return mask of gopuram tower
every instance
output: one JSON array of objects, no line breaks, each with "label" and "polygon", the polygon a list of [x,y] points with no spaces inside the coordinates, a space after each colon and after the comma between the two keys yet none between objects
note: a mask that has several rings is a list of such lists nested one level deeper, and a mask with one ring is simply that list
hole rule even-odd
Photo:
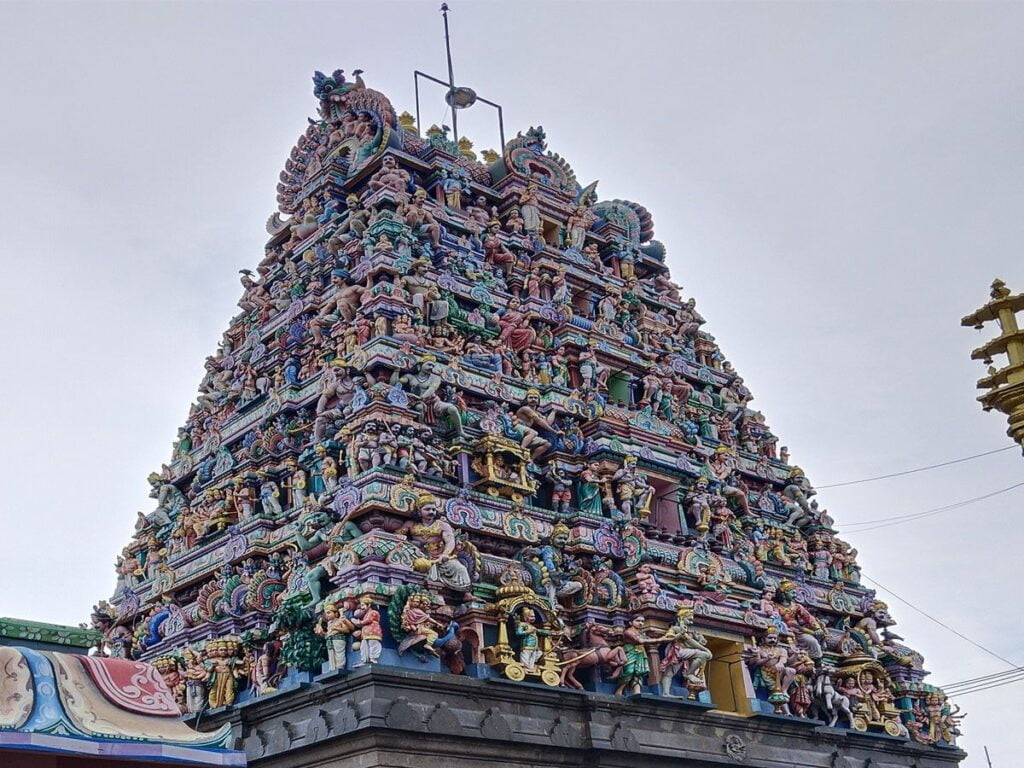
[{"label": "gopuram tower", "polygon": [[437,125],[422,132],[409,114],[397,115],[388,97],[337,71],[312,78],[319,110],[285,162],[264,256],[241,280],[244,291],[165,466],[150,477],[155,504],[118,560],[116,594],[93,612],[107,654],[152,662],[200,729],[229,724],[252,766],[555,766],[952,766],[959,762],[957,709],[926,678],[922,657],[894,635],[887,606],[860,583],[856,552],[840,538],[801,469],[792,464],[694,306],[671,280],[649,211],[638,202],[599,199],[535,126],[482,156]]}]

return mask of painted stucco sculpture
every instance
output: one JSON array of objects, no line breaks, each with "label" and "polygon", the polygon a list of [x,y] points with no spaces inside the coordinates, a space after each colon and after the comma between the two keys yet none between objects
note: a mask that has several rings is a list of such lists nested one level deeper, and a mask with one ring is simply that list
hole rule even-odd
[{"label": "painted stucco sculpture", "polygon": [[142,762],[156,760],[194,765],[245,765],[245,754],[229,749],[234,739],[229,725],[200,734],[179,720],[180,711],[169,684],[153,665],[133,660],[71,654],[13,646],[0,647],[0,763],[15,765],[27,758],[27,751],[69,757],[97,755]]},{"label": "painted stucco sculpture", "polygon": [[172,689],[182,711],[230,706],[310,679],[374,663],[617,693],[675,697],[725,707],[720,685],[742,691],[737,712],[782,714],[944,746],[956,738],[956,717],[941,691],[925,683],[921,657],[888,632],[893,620],[872,591],[861,585],[855,551],[839,538],[810,483],[751,403],[752,395],[669,274],[649,210],[629,200],[598,200],[596,183],[584,187],[538,126],[518,134],[499,152],[476,153],[436,125],[421,135],[409,115],[397,116],[388,98],[338,71],[313,77],[320,118],[310,121],[285,163],[265,253],[255,270],[243,270],[240,305],[207,368],[169,462],[150,478],[156,508],[139,514],[136,535],[118,558],[116,594],[94,612],[106,654],[153,661],[181,683]]}]

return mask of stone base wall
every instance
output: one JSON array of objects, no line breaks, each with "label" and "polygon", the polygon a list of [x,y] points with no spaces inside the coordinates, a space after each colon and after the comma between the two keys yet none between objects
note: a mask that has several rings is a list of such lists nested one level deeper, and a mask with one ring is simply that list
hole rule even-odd
[{"label": "stone base wall", "polygon": [[903,739],[824,727],[815,721],[763,715],[744,717],[709,710],[705,705],[658,697],[623,698],[540,686],[374,667],[347,674],[326,676],[297,688],[263,696],[233,708],[203,714],[200,729],[230,721],[251,766],[279,768],[494,768],[566,766],[607,766],[611,768],[669,768],[741,765],[762,768],[953,768],[966,755],[958,749],[925,747]]}]

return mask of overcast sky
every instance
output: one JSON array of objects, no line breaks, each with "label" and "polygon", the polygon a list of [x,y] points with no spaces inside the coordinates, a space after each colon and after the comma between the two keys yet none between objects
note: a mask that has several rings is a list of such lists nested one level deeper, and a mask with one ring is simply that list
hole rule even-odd
[{"label": "overcast sky", "polygon": [[[453,1],[455,78],[504,106],[508,134],[542,123],[552,149],[569,159],[582,183],[600,178],[600,197],[633,199],[649,207],[676,279],[697,305],[793,458],[819,486],[916,467],[1007,446],[1004,417],[980,411],[973,383],[984,371],[968,354],[985,336],[959,326],[959,318],[982,303],[995,275],[1024,290],[1024,3],[475,3]],[[398,110],[413,109],[413,68],[444,74],[441,16],[430,2],[0,4],[2,120],[0,124],[0,350],[0,463],[3,468],[0,615],[76,624],[114,587],[113,559],[132,534],[136,509],[151,510],[145,476],[162,464],[239,294],[237,270],[258,263],[283,161],[314,110],[311,71],[364,68],[367,84],[388,94]],[[859,550],[865,574],[1015,664],[1024,664],[1020,575],[1024,488],[911,524],[845,535]],[[941,470],[820,492],[840,526],[937,508],[1024,481],[1024,460],[1014,450]],[[987,743],[995,768],[1019,764],[1024,683],[965,697],[967,767],[982,768]],[[896,632],[924,653],[936,684],[1002,671],[1007,666],[882,593],[900,622]],[[479,149],[498,145],[493,116],[480,107],[461,121]],[[424,125],[443,119],[443,103],[437,91],[424,93]]]}]

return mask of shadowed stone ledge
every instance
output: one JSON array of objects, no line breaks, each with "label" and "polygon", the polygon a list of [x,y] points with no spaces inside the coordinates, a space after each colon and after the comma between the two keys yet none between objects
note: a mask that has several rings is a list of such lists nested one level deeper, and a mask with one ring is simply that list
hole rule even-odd
[{"label": "shadowed stone ledge", "polygon": [[504,766],[607,766],[618,768],[739,765],[772,768],[951,768],[966,755],[958,749],[925,747],[906,740],[824,727],[813,721],[767,716],[745,718],[717,712],[685,701],[646,696],[631,699],[529,685],[378,667],[324,678],[309,685],[261,697],[234,708],[204,715],[202,729],[229,722],[251,765],[289,768],[328,766],[335,768],[409,767],[500,768]]}]

